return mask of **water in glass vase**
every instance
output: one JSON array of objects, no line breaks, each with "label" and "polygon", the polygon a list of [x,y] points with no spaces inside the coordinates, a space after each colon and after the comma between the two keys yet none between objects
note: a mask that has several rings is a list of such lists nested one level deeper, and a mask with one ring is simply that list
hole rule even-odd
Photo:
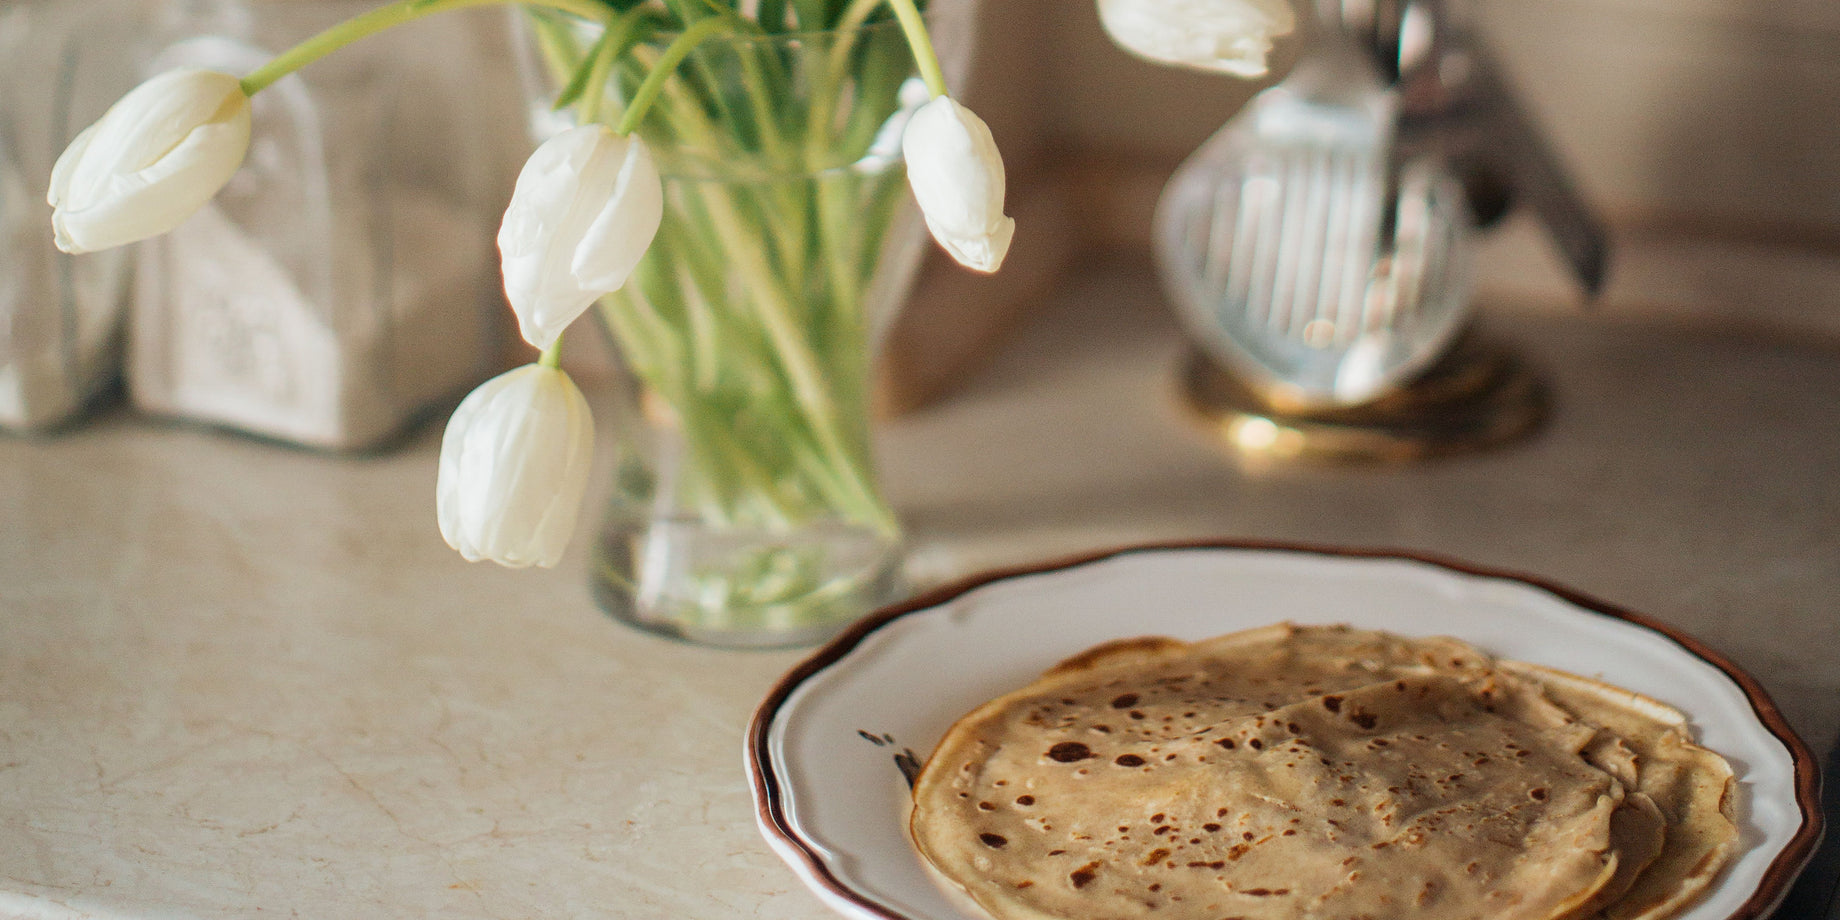
[{"label": "water in glass vase", "polygon": [[[898,24],[878,16],[831,31],[741,32],[703,41],[678,66],[638,128],[664,178],[664,216],[658,235],[623,289],[601,301],[595,314],[615,344],[633,384],[613,422],[616,474],[595,563],[595,592],[611,615],[642,628],[710,645],[753,647],[811,645],[893,597],[901,560],[899,526],[877,483],[870,447],[870,363],[877,335],[905,296],[927,238],[909,192],[900,153],[901,129],[929,96]],[[536,16],[532,29],[551,87],[577,71],[596,31]],[[635,47],[611,72],[602,121],[613,122],[660,55],[663,36]]]},{"label": "water in glass vase", "polygon": [[827,638],[852,619],[891,597],[899,588],[900,542],[872,528],[833,518],[806,522],[796,527],[721,526],[692,514],[656,518],[635,501],[617,499],[604,523],[597,552],[594,586],[597,601],[613,616],[637,626],[703,644],[759,648],[811,645]]},{"label": "water in glass vase", "polygon": [[596,594],[608,612],[635,625],[707,644],[753,647],[803,645],[819,641],[893,595],[899,583],[900,531],[876,481],[869,441],[871,324],[892,311],[907,286],[925,237],[913,217],[899,160],[874,156],[811,176],[667,177],[665,226],[626,289],[602,302],[599,313],[635,379],[635,396],[615,420],[619,458],[596,568]]}]

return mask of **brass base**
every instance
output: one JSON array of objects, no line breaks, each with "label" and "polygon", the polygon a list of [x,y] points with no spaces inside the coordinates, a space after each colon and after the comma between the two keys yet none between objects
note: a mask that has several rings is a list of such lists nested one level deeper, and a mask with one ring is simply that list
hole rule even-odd
[{"label": "brass base", "polygon": [[1506,349],[1466,335],[1443,359],[1409,384],[1374,401],[1351,407],[1282,409],[1196,351],[1190,354],[1179,372],[1183,400],[1224,444],[1244,455],[1285,458],[1302,457],[1348,461],[1403,461],[1479,450],[1513,441],[1534,432],[1547,415],[1546,390],[1531,370]]}]

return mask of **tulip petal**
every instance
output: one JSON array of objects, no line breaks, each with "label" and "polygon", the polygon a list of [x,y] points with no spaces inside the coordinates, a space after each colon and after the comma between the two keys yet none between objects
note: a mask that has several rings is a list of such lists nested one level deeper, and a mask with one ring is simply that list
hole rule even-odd
[{"label": "tulip petal", "polygon": [[916,111],[903,134],[903,150],[910,184],[935,239],[962,264],[982,272],[996,272],[1006,254],[1014,233],[1014,222],[1003,213],[1006,183],[1004,166],[990,130],[980,118],[948,96],[940,96]]},{"label": "tulip petal", "polygon": [[60,241],[68,241],[67,252],[86,252],[107,249],[156,236],[177,227],[209,201],[241,166],[250,129],[246,118],[239,124],[201,126],[190,133],[169,155],[137,173],[112,175],[99,186],[96,204],[80,209],[68,208],[54,214],[54,228]]},{"label": "tulip petal", "polygon": [[50,178],[46,202],[55,208],[62,206],[69,198],[71,181],[76,165],[82,158],[90,142],[96,134],[97,126],[92,124],[81,131],[71,142],[54,164]]},{"label": "tulip petal", "polygon": [[560,133],[538,148],[521,172],[498,236],[507,298],[518,318],[521,335],[534,346],[546,348],[597,299],[621,287],[654,238],[662,215],[662,184],[648,152],[637,138],[621,137],[602,125],[585,125]]},{"label": "tulip petal", "polygon": [[993,273],[998,270],[1006,255],[1014,234],[1015,224],[1013,219],[1004,217],[996,227],[987,234],[969,237],[954,235],[938,226],[928,216],[927,224],[931,233],[957,262],[982,273]]},{"label": "tulip petal", "polygon": [[72,253],[112,248],[167,232],[195,213],[231,179],[246,155],[250,133],[249,101],[235,77],[211,71],[184,69],[163,73],[136,87],[72,142],[54,166],[47,199],[54,207],[53,223],[59,248]]},{"label": "tulip petal", "polygon": [[496,377],[474,390],[457,408],[444,434],[437,479],[437,519],[444,540],[471,562],[488,559],[508,567],[552,567],[559,562],[573,534],[592,463],[593,422],[586,400],[564,371],[532,363]]},{"label": "tulip petal", "polygon": [[1273,38],[1292,32],[1296,18],[1286,0],[1097,0],[1102,23],[1113,40],[1128,51],[1152,61],[1227,73],[1245,78],[1265,75]]},{"label": "tulip petal", "polygon": [[608,205],[601,210],[585,233],[581,245],[576,249],[571,267],[573,274],[584,289],[612,292],[621,288],[644,254],[662,222],[663,210],[662,181],[645,145],[635,136],[625,146]]}]

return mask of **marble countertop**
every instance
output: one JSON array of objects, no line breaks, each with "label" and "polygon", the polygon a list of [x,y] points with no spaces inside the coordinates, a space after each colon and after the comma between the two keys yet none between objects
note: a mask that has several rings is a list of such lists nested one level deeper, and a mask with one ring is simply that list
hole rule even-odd
[{"label": "marble countertop", "polygon": [[[811,920],[830,916],[758,836],[743,774],[740,738],[753,705],[802,652],[712,652],[643,635],[609,621],[590,602],[581,541],[557,571],[516,572],[462,562],[434,530],[433,491],[439,424],[378,457],[335,458],[114,411],[56,437],[0,440],[0,915],[32,918],[561,917]],[[1126,260],[1087,267],[953,400],[887,424],[880,444],[888,489],[914,535],[913,573],[924,580],[1125,542],[1188,537],[1249,537],[1416,549],[1543,575],[1693,632],[1758,677],[1811,745],[1827,750],[1840,724],[1840,344],[1645,316],[1488,310],[1486,329],[1540,367],[1555,396],[1553,419],[1537,437],[1498,451],[1407,466],[1254,465],[1228,460],[1178,408],[1171,383],[1182,345],[1145,264]]]}]

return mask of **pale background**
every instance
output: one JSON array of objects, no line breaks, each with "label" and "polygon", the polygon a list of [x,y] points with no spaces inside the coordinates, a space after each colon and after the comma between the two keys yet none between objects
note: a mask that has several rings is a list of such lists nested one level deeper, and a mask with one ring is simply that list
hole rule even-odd
[{"label": "pale background", "polygon": [[[1611,229],[1615,255],[1599,310],[1777,326],[1794,336],[1840,337],[1840,5],[1827,0],[1470,0],[1473,15],[1517,92]],[[1092,248],[1146,247],[1154,200],[1169,172],[1269,81],[1253,82],[1159,66],[1137,60],[1109,43],[1090,0],[984,0],[978,53],[965,96],[991,124],[1011,170],[1010,205],[1020,225],[1012,265],[994,279],[968,279],[937,256],[889,352],[890,387],[898,407],[948,393],[962,356],[986,354],[1018,313]],[[1571,310],[1583,304],[1537,224],[1519,211],[1485,237],[1476,301],[1481,310]],[[1272,79],[1281,78],[1300,44],[1294,37],[1278,46]]]},{"label": "pale background", "polygon": [[[1622,223],[1692,227],[1724,222],[1723,232],[1834,247],[1840,240],[1840,5],[1827,0],[1470,0],[1476,17],[1529,105],[1577,168],[1589,195]],[[1099,28],[1093,3],[1080,0],[1002,0],[985,4],[984,51],[972,96],[992,100],[992,115],[1014,131],[1028,121],[1056,147],[1173,159],[1185,156],[1261,85],[1139,63],[1108,44]]]},{"label": "pale background", "polygon": [[[1474,18],[1518,94],[1610,228],[1614,250],[1608,285],[1596,305],[1599,310],[1772,326],[1797,336],[1840,337],[1840,5],[1831,0],[1468,0]],[[1255,93],[1280,77],[1299,51],[1299,37],[1279,42],[1270,80],[1250,81],[1159,66],[1133,58],[1107,41],[1091,0],[980,0],[977,52],[961,96],[991,124],[1010,170],[1009,210],[1019,221],[1016,248],[1003,274],[974,278],[935,253],[888,350],[884,385],[894,409],[945,396],[1086,254],[1147,247],[1151,211],[1166,175]],[[1480,310],[1572,310],[1584,304],[1534,220],[1518,210],[1485,237],[1475,300]],[[494,33],[505,20],[482,12],[481,29]],[[507,153],[511,172],[524,148]]]}]

